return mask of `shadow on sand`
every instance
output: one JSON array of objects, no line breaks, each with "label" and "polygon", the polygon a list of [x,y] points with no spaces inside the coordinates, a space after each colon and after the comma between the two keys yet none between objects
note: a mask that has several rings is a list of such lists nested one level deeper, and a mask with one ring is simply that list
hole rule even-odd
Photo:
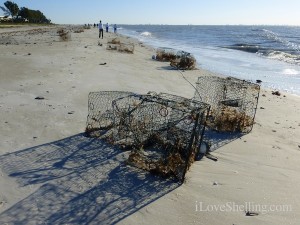
[{"label": "shadow on sand", "polygon": [[220,132],[210,129],[207,128],[205,131],[203,140],[210,143],[210,151],[214,151],[229,143],[234,141],[246,135],[245,133],[237,132],[230,133],[228,132]]},{"label": "shadow on sand", "polygon": [[38,187],[36,191],[0,214],[0,224],[115,224],[140,209],[180,186],[177,182],[156,177],[148,173],[131,167],[125,164],[128,152],[123,151],[100,140],[86,137],[82,133],[65,139],[27,149],[0,156],[0,166],[3,171],[16,179],[20,186],[32,185]]}]

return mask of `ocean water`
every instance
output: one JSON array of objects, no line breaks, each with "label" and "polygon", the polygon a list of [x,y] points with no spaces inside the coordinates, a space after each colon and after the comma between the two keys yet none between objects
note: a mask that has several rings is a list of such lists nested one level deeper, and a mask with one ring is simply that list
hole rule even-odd
[{"label": "ocean water", "polygon": [[199,66],[203,68],[226,76],[230,76],[253,81],[262,80],[262,86],[273,89],[286,91],[300,96],[300,27],[286,26],[200,26],[188,25],[184,26],[160,25],[121,25],[118,31],[120,33],[137,39],[156,48],[161,47],[173,48],[177,50],[182,50],[192,53],[195,57]]}]

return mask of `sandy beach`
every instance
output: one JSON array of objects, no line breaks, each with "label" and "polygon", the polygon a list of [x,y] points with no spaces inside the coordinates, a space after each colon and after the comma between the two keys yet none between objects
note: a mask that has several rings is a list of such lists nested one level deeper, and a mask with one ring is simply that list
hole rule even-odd
[{"label": "sandy beach", "polygon": [[[149,91],[163,92],[192,98],[195,91],[182,77],[178,71],[170,68],[169,63],[152,60],[156,50],[135,40],[112,33],[104,33],[104,39],[99,39],[97,28],[86,29],[80,33],[73,32],[78,28],[66,27],[71,31],[68,41],[62,41],[57,33],[58,27],[28,27],[0,29],[0,120],[1,125],[0,152],[0,224],[175,224],[299,224],[300,218],[300,121],[300,97],[282,92],[280,96],[272,95],[272,90],[261,90],[254,126],[250,133],[217,149],[212,154],[218,158],[217,162],[205,158],[194,163],[186,175],[186,181],[182,185],[162,179],[124,164],[128,153],[115,148],[102,141],[85,137],[84,134],[88,112],[88,93],[95,91],[129,91],[143,94]],[[134,55],[106,49],[107,41],[118,36],[123,43],[135,43]],[[182,72],[193,85],[199,76],[214,75],[210,72],[200,68],[196,70]],[[259,215],[246,216],[245,204]]]}]

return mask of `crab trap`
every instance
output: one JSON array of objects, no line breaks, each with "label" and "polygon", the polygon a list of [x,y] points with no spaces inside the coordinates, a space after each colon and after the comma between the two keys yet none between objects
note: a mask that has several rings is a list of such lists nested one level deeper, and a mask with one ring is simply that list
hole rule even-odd
[{"label": "crab trap", "polygon": [[[95,116],[95,108],[92,109],[92,114],[90,117],[90,108],[88,118],[87,133],[100,134],[103,129],[109,129],[106,139],[111,143],[122,147],[131,149],[131,153],[129,154],[128,163],[142,169],[168,177],[173,176],[183,182],[185,174],[193,161],[201,144],[205,128],[205,120],[209,110],[209,105],[202,102],[164,93],[159,94],[151,93],[153,94],[141,95],[122,92],[117,96],[115,91],[111,93],[116,97],[109,96],[104,104],[90,104],[95,98],[89,102],[89,107],[97,105],[101,107],[105,106],[105,109],[96,114],[99,121],[92,120]],[[99,92],[97,96],[107,97],[108,91],[103,94]]]},{"label": "crab trap", "polygon": [[174,49],[170,48],[158,48],[157,50],[155,59],[159,61],[168,62],[170,62],[170,65],[176,69],[189,70],[195,69],[196,65],[196,60],[192,54],[184,51],[178,51]]},{"label": "crab trap", "polygon": [[196,60],[194,56],[190,53],[183,51],[178,51],[175,58],[170,61],[170,65],[178,69],[185,70],[191,70],[195,69],[196,65]]},{"label": "crab trap", "polygon": [[257,107],[260,89],[260,86],[257,84],[231,77],[224,78],[213,76],[202,76],[204,77],[199,77],[196,86],[195,99],[211,105],[211,110],[206,122],[208,128],[221,132],[236,132],[247,133],[251,131],[253,126]]},{"label": "crab trap", "polygon": [[177,50],[170,48],[158,48],[156,52],[156,57],[155,57],[157,61],[170,62],[171,60],[175,60],[176,58]]}]

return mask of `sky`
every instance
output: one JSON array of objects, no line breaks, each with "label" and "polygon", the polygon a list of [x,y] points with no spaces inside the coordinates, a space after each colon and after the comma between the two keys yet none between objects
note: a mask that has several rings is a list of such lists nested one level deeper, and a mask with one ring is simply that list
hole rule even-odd
[{"label": "sky", "polygon": [[[100,19],[103,23],[117,24],[159,24],[182,25],[190,24],[195,25],[296,25],[300,25],[300,0],[105,0],[13,0],[20,7],[25,7],[43,12],[46,17],[54,23],[61,24],[77,24],[98,23]],[[0,5],[3,6],[5,1],[0,0]],[[1,8],[0,15],[3,15]]]}]

